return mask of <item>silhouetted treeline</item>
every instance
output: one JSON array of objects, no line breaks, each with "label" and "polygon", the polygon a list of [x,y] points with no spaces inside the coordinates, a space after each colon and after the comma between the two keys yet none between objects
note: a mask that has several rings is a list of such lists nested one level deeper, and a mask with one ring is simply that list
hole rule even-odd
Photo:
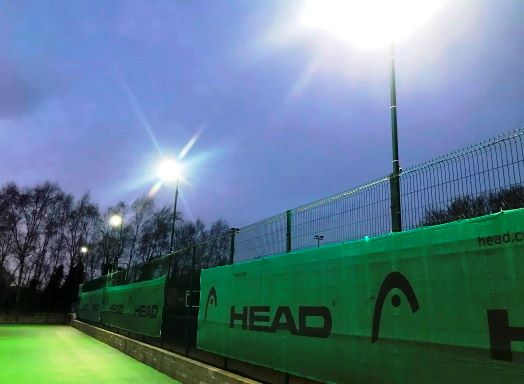
[{"label": "silhouetted treeline", "polygon": [[520,186],[515,186],[506,189],[502,189],[496,192],[481,194],[477,196],[465,196],[459,197],[451,201],[448,206],[440,209],[435,209],[427,211],[422,222],[424,226],[441,224],[453,221],[477,217],[505,210],[515,209],[524,207],[524,187]]},{"label": "silhouetted treeline", "polygon": [[[70,310],[80,283],[100,275],[102,263],[107,263],[124,268],[169,253],[172,221],[172,206],[156,207],[154,200],[146,197],[139,198],[130,205],[120,202],[104,211],[87,194],[78,199],[66,193],[56,184],[48,182],[31,187],[20,187],[11,183],[0,188],[0,312],[16,309],[23,311]],[[201,220],[187,221],[177,211],[174,246],[175,250],[225,234],[229,229],[227,223],[219,218],[208,229]],[[123,225],[113,229],[108,223],[109,217],[115,213],[123,217]],[[214,254],[214,264],[223,264],[228,256],[225,251]]]}]

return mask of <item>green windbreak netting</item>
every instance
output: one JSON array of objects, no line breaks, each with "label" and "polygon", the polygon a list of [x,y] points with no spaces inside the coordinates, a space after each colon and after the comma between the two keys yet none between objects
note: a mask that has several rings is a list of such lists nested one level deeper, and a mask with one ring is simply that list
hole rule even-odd
[{"label": "green windbreak netting", "polygon": [[157,279],[114,287],[107,287],[106,292],[107,298],[102,307],[102,311],[101,318],[103,323],[119,328],[151,336],[160,336],[164,299],[165,277]]},{"label": "green windbreak netting", "polygon": [[100,322],[100,317],[103,299],[103,296],[105,289],[99,289],[92,291],[84,292],[80,292],[79,297],[79,301],[76,312],[79,319],[88,320],[94,322]]},{"label": "green windbreak netting", "polygon": [[202,271],[198,337],[198,348],[227,356],[322,381],[342,383],[357,382],[375,383],[390,382],[500,382],[523,383],[524,372],[524,210],[515,210],[464,221],[315,249]]},{"label": "green windbreak netting", "polygon": [[81,319],[99,322],[122,329],[150,336],[160,336],[164,303],[165,276],[157,279],[130,284],[106,288],[80,294],[78,317]]}]

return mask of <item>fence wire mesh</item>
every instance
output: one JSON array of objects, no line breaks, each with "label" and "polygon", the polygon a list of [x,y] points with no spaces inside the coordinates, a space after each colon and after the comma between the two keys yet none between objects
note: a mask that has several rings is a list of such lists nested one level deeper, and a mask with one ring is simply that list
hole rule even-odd
[{"label": "fence wire mesh", "polygon": [[287,220],[286,213],[282,213],[240,229],[235,237],[235,261],[239,261],[256,258],[262,256],[286,252],[286,236]]},{"label": "fence wire mesh", "polygon": [[513,132],[509,132],[481,143],[436,159],[404,171],[401,175],[403,229],[409,229],[492,213],[501,209],[510,209],[522,206],[523,200],[519,196],[522,192],[522,174],[524,170],[524,154],[522,142],[524,134],[524,128]]},{"label": "fence wire mesh", "polygon": [[[503,209],[510,209],[524,206],[524,193],[523,180],[524,166],[523,129],[509,132],[464,149],[405,170],[400,174],[402,226],[404,230],[487,214]],[[235,242],[235,262],[338,242],[385,234],[391,232],[390,191],[390,178],[386,177],[376,181],[289,211],[240,229]]]},{"label": "fence wire mesh", "polygon": [[[84,290],[95,290],[107,285],[117,285],[143,281],[166,275],[170,278],[188,277],[192,271],[296,250],[300,250],[332,243],[355,240],[385,234],[391,232],[390,189],[389,176],[375,181],[274,216],[242,228],[233,230],[227,234],[160,258],[87,282],[83,286]],[[400,175],[402,224],[404,230],[492,213],[502,209],[510,209],[524,206],[524,188],[523,184],[524,166],[524,128],[522,128],[402,171]]]}]

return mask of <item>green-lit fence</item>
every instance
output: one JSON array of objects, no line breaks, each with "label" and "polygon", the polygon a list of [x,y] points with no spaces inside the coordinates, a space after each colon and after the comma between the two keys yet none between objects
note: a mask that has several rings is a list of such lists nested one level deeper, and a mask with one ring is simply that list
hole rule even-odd
[{"label": "green-lit fence", "polygon": [[519,383],[524,373],[524,307],[520,304],[524,288],[524,208],[451,223],[306,250],[214,268],[204,268],[208,245],[197,245],[149,264],[142,277],[149,276],[150,280],[128,281],[129,270],[114,273],[82,286],[77,314],[80,319],[197,359],[228,367],[228,361],[238,360],[325,382],[458,382],[462,376],[471,381]]},{"label": "green-lit fence", "polygon": [[[148,342],[187,356],[225,366],[228,360],[214,355],[206,356],[197,346],[197,315],[204,316],[199,310],[201,270],[293,251],[293,256],[282,255],[279,259],[296,278],[295,265],[301,257],[308,259],[318,254],[314,247],[354,240],[364,240],[357,245],[344,245],[319,249],[323,256],[334,252],[350,264],[360,259],[363,279],[368,277],[375,257],[381,256],[365,244],[394,244],[386,237],[367,242],[371,238],[389,233],[391,226],[389,177],[359,187],[277,215],[240,229],[233,229],[223,236],[85,283],[82,287],[76,313],[80,319]],[[482,143],[403,171],[400,178],[401,186],[403,230],[444,223],[524,206],[524,149],[523,144],[524,128],[486,141]],[[273,288],[268,273],[286,277],[287,271],[272,267],[273,259],[245,264],[261,270],[270,268],[257,284],[244,288],[237,278],[248,276],[242,272],[217,283],[232,295],[241,289],[245,298],[260,297],[255,306],[267,307],[260,300],[272,289],[289,290],[279,283]],[[493,261],[486,259],[494,255],[504,265],[518,272],[517,263],[501,256],[491,245],[484,249],[467,250],[463,264],[452,261],[453,268],[435,265],[449,281],[467,282],[467,278],[477,279],[476,275],[460,275],[479,272],[471,268],[462,270],[474,258],[481,267]],[[205,339],[210,334],[205,327],[199,329],[202,347],[211,351],[287,371],[328,380],[339,380],[343,377],[300,371],[284,355],[280,356],[285,366],[273,361],[274,356],[263,356],[265,346],[251,352],[262,354],[255,358],[236,356],[228,344],[236,335],[221,348]],[[210,282],[219,270],[203,274],[204,291],[201,298],[209,303]],[[385,250],[388,256],[382,262],[395,268],[410,260],[406,255],[395,261],[391,250]],[[454,257],[444,253],[437,255],[430,249],[421,250],[429,256],[411,260],[417,263],[429,262],[429,258]],[[292,312],[282,311],[277,327],[290,327]],[[313,276],[304,286],[313,293],[316,282]],[[358,249],[359,258],[349,259],[346,251]],[[348,321],[357,321],[363,328],[365,321],[348,313]],[[332,282],[347,278],[333,270]],[[215,324],[223,334],[233,332],[223,325]],[[424,230],[416,236],[425,237],[434,232]],[[353,337],[369,337],[365,332],[360,330]],[[523,292],[517,278],[514,292]],[[270,315],[255,313],[260,322]],[[411,236],[408,232],[391,238],[399,239]],[[369,285],[367,295],[374,297]],[[363,287],[352,287],[357,290],[364,292]],[[373,371],[381,368],[366,366]],[[301,351],[314,349],[305,346]],[[434,269],[428,263],[424,268]],[[494,283],[502,276],[491,279]],[[480,347],[485,348],[487,338]],[[234,268],[223,271],[238,271]],[[353,349],[360,348],[358,342]],[[308,324],[301,324],[307,330]]]},{"label": "green-lit fence", "polygon": [[524,208],[496,214],[362,240],[294,252],[291,256],[285,254],[202,271],[201,304],[198,327],[198,347],[207,351],[324,382],[337,383],[521,383],[524,376],[524,306],[522,299],[524,288]]},{"label": "green-lit fence", "polygon": [[224,235],[179,251],[121,271],[117,271],[85,283],[81,286],[77,311],[77,317],[82,320],[165,348],[180,353],[191,356],[196,349],[197,318],[199,302],[200,270],[229,263],[232,258],[231,247],[235,232],[231,231]]}]

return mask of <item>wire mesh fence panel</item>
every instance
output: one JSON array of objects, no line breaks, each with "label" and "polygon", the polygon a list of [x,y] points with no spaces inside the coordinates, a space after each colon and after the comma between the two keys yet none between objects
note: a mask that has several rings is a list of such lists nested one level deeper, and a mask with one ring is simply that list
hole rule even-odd
[{"label": "wire mesh fence panel", "polygon": [[106,285],[107,280],[107,276],[102,276],[100,277],[95,279],[84,283],[81,285],[81,292],[87,292],[96,290],[104,288]]},{"label": "wire mesh fence panel", "polygon": [[[487,214],[503,209],[524,207],[523,173],[524,167],[523,129],[506,133],[481,143],[405,170],[400,174],[401,194],[402,228],[404,230]],[[292,210],[290,219],[283,213],[240,229],[235,240],[235,262],[284,252],[289,249],[298,250],[326,244],[385,234],[391,231],[390,190],[390,181],[387,177],[376,181]]]},{"label": "wire mesh fence panel", "polygon": [[298,250],[331,243],[358,239],[368,236],[374,236],[390,231],[390,195],[388,178],[385,178],[293,210],[291,224],[291,250]]},{"label": "wire mesh fence panel", "polygon": [[216,266],[224,265],[228,264],[231,256],[231,248],[232,234],[230,231],[229,233],[221,236],[210,239],[208,241],[198,244],[196,257],[196,261],[198,268],[210,268]]},{"label": "wire mesh fence panel", "polygon": [[523,179],[522,175],[524,162],[523,140],[524,129],[507,133],[479,144],[406,170],[401,175],[402,213],[404,230],[426,225],[430,225],[488,214],[503,209],[519,208],[524,205]]},{"label": "wire mesh fence panel", "polygon": [[240,229],[236,235],[235,240],[235,262],[285,252],[286,250],[286,213],[280,214]]},{"label": "wire mesh fence panel", "polygon": [[126,272],[126,284],[150,280],[165,276],[167,275],[169,267],[169,255],[148,261],[148,262],[132,266]]},{"label": "wire mesh fence panel", "polygon": [[192,256],[192,252],[193,247],[189,247],[169,255],[169,272],[168,279],[176,279],[188,277],[190,275],[192,266],[191,265]]}]

